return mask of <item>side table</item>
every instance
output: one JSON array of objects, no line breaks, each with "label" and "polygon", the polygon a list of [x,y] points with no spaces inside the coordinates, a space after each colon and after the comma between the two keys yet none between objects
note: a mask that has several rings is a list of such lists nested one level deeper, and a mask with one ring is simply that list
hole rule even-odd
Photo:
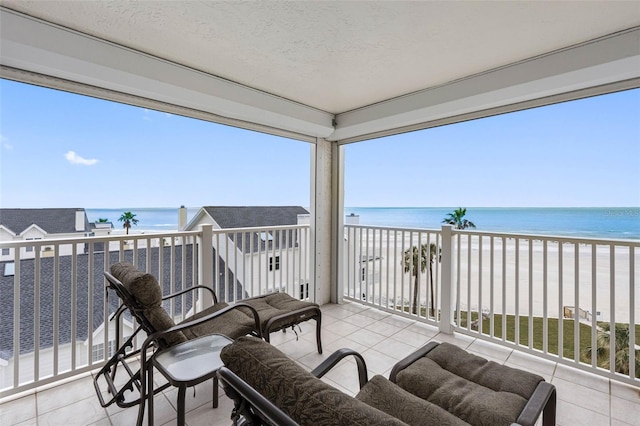
[{"label": "side table", "polygon": [[[185,395],[187,387],[194,386],[208,379],[213,379],[213,408],[218,407],[218,385],[217,370],[224,365],[220,358],[220,350],[233,341],[227,337],[219,334],[212,334],[184,342],[168,348],[160,350],[153,355],[147,371],[149,388],[147,392],[148,404],[148,424],[153,426],[153,368],[155,367],[173,386],[178,387],[178,399],[177,424],[181,426],[185,425]],[[142,403],[140,408],[144,409]]]}]

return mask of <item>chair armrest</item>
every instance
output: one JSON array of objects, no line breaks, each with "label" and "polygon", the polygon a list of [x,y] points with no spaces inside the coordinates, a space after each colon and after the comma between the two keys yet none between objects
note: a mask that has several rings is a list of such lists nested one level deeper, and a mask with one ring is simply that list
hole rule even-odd
[{"label": "chair armrest", "polygon": [[162,301],[167,300],[178,296],[191,291],[198,289],[204,289],[210,292],[213,298],[213,300],[214,304],[218,302],[217,297],[213,289],[209,287],[202,285],[198,285],[167,295],[162,297]]},{"label": "chair armrest", "polygon": [[361,390],[368,381],[368,374],[364,358],[357,352],[351,349],[343,348],[336,351],[314,369],[311,372],[315,377],[320,378],[324,376],[332,368],[339,362],[346,357],[350,355],[354,356],[358,368],[359,384]]},{"label": "chair armrest", "polygon": [[237,304],[231,305],[210,314],[204,316],[195,320],[189,321],[188,320],[163,331],[156,332],[148,336],[142,347],[143,349],[149,346],[151,342],[156,341],[165,335],[170,333],[179,331],[201,324],[235,309],[244,308],[251,310],[254,315],[257,327],[258,337],[262,337],[259,325],[259,319],[257,311],[253,307],[238,302]]},{"label": "chair armrest", "polygon": [[[261,416],[275,425],[288,426],[297,426],[298,424],[294,421],[285,413],[241,379],[234,373],[226,367],[221,367],[218,371],[218,377],[225,387],[225,391],[231,393],[230,397],[236,401],[235,408],[231,417],[248,416],[247,422],[254,425],[253,413],[249,410],[252,408],[260,413]],[[237,395],[233,395],[225,386],[230,386]]]},{"label": "chair armrest", "polygon": [[419,359],[423,357],[429,352],[438,346],[440,344],[437,342],[429,342],[429,343],[413,352],[403,359],[397,362],[392,369],[389,378],[390,382],[396,383],[396,377],[399,372],[407,367]]},{"label": "chair armrest", "polygon": [[542,380],[538,385],[524,407],[517,420],[517,424],[525,426],[534,426],[541,412],[543,414],[543,426],[555,425],[556,411],[556,391],[555,386]]}]

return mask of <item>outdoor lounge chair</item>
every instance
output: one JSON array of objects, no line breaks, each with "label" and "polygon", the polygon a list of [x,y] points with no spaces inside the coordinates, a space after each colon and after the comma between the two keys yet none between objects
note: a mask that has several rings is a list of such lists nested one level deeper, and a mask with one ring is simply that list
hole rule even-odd
[{"label": "outdoor lounge chair", "polygon": [[[548,426],[555,424],[555,388],[536,375],[490,362],[447,343],[431,343],[419,349],[394,366],[391,375],[398,383],[378,375],[368,380],[365,361],[360,354],[348,349],[340,349],[309,373],[276,348],[254,338],[243,337],[222,349],[221,358],[225,365],[217,372],[227,395],[234,400],[235,407],[232,414],[233,424],[264,425],[401,425],[508,425],[512,424],[533,425],[543,411],[543,425]],[[319,379],[346,356],[355,356],[361,391],[353,398]],[[419,389],[407,386],[405,382],[417,384]],[[452,372],[456,365],[465,371]],[[441,357],[456,357],[443,361]],[[518,395],[522,390],[526,396]]]},{"label": "outdoor lounge chair", "polygon": [[[320,328],[321,324],[321,311],[317,304],[296,299],[284,293],[274,293],[247,299],[231,305],[218,301],[215,292],[207,286],[197,286],[163,297],[159,284],[153,275],[140,271],[127,261],[111,265],[111,273],[104,272],[110,290],[114,290],[123,303],[113,316],[117,321],[116,340],[119,335],[119,317],[128,309],[138,324],[138,328],[117,351],[95,377],[94,384],[103,408],[114,403],[124,408],[140,404],[140,413],[143,409],[145,391],[153,387],[145,385],[141,372],[129,367],[127,360],[140,355],[141,370],[145,372],[147,368],[153,368],[152,364],[147,364],[146,346],[155,349],[165,349],[207,335],[218,334],[233,339],[249,334],[269,340],[269,333],[288,328],[311,319],[316,319],[316,337],[318,352],[322,352]],[[212,306],[188,318],[176,325],[161,305],[162,301],[167,300],[198,289],[202,289],[211,293],[214,302]],[[142,330],[149,336],[140,350],[132,351],[134,338]],[[127,372],[127,382],[117,387],[116,373],[120,368]],[[104,379],[111,396],[107,401],[103,397],[98,382]],[[214,384],[213,407],[217,407],[217,376],[213,375]],[[130,392],[134,392],[141,396],[131,399]],[[156,393],[165,389],[169,383],[155,390]],[[179,400],[185,390],[180,387]]]},{"label": "outdoor lounge chair", "polygon": [[[145,373],[151,364],[147,362],[147,349],[157,350],[164,349],[204,336],[216,334],[225,336],[232,339],[249,334],[262,337],[258,313],[250,306],[239,303],[232,305],[218,303],[214,291],[204,286],[197,286],[162,297],[162,292],[158,283],[153,275],[139,271],[132,265],[126,262],[111,265],[111,273],[103,272],[109,284],[108,289],[115,291],[122,303],[112,318],[116,320],[116,335],[117,351],[98,372],[94,378],[94,384],[101,406],[106,407],[114,403],[121,407],[125,408],[141,404],[138,424],[141,423],[146,395]],[[214,305],[186,319],[177,326],[162,306],[162,302],[199,289],[212,292]],[[119,347],[119,317],[128,310],[138,325],[133,334]],[[213,408],[217,407],[218,399],[217,377],[215,371],[206,373],[213,379]],[[144,331],[148,337],[139,349],[133,350],[134,340],[140,331]],[[100,386],[102,379],[106,382],[107,391],[112,395],[108,400],[104,399]],[[131,368],[131,361],[138,362],[137,357],[140,357],[140,368]],[[124,371],[126,375],[124,383],[121,377],[116,377],[118,371]],[[168,383],[154,390],[158,393],[172,384]],[[180,388],[179,398],[184,396],[184,389]]]}]

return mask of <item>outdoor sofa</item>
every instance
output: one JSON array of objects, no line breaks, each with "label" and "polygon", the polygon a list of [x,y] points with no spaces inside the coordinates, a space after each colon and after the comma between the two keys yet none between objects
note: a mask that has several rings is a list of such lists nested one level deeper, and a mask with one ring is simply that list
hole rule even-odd
[{"label": "outdoor sofa", "polygon": [[[398,362],[392,370],[389,380],[378,374],[368,381],[365,361],[361,355],[349,349],[342,349],[334,353],[310,373],[269,343],[250,337],[243,337],[222,349],[221,358],[225,365],[217,372],[225,391],[235,404],[232,419],[236,425],[353,425],[508,425],[512,424],[533,425],[542,412],[544,426],[555,425],[555,388],[540,376],[491,362],[446,343],[430,343]],[[361,389],[355,398],[344,393],[319,379],[346,356],[353,356],[356,362]]]}]

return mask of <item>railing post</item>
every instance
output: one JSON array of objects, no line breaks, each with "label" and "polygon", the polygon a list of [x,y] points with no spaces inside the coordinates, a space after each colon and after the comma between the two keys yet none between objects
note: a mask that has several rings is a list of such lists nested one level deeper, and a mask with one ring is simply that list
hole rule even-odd
[{"label": "railing post", "polygon": [[[200,285],[211,286],[215,292],[213,272],[213,226],[208,224],[206,225],[201,225],[200,243],[198,245],[198,262],[199,266],[198,275],[198,282]],[[210,293],[200,289],[198,292],[198,310],[202,310],[213,305],[213,299]]]},{"label": "railing post", "polygon": [[441,279],[441,312],[439,326],[439,331],[448,334],[453,334],[453,324],[455,305],[455,289],[453,283],[453,246],[452,244],[453,234],[451,225],[442,225],[442,238],[441,261],[442,266]]}]

